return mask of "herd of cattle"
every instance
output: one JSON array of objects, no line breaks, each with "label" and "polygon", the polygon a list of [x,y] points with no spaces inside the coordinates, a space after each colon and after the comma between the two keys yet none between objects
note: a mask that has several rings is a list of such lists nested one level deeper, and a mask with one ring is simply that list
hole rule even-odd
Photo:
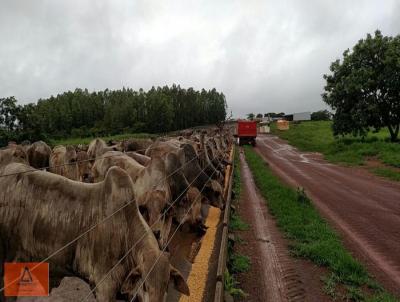
[{"label": "herd of cattle", "polygon": [[106,144],[102,139],[95,139],[87,146],[57,146],[52,149],[42,141],[31,144],[11,144],[0,152],[0,257],[2,263],[16,261],[22,262],[48,260],[52,267],[60,267],[88,281],[94,290],[98,301],[115,301],[116,297],[125,297],[129,301],[136,296],[139,301],[164,301],[170,280],[176,289],[185,295],[189,295],[187,284],[179,271],[170,264],[168,246],[172,228],[186,225],[185,231],[203,235],[206,230],[204,224],[205,215],[203,209],[205,204],[221,208],[224,204],[222,187],[225,168],[229,161],[229,152],[233,143],[228,130],[214,130],[188,131],[177,137],[164,137],[154,140],[134,139]]}]

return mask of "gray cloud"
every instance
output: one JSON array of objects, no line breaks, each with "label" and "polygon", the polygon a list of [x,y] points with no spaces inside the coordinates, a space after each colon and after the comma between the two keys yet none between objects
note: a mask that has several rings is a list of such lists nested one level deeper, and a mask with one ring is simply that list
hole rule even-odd
[{"label": "gray cloud", "polygon": [[6,0],[1,3],[0,16],[0,96],[14,95],[22,104],[78,87],[92,89],[119,88],[126,86],[136,88],[178,83],[182,86],[192,86],[198,89],[215,87],[226,94],[228,105],[236,117],[251,112],[285,111],[290,112],[325,108],[320,96],[324,83],[321,76],[329,70],[330,62],[334,60],[366,34],[378,28],[388,35],[398,35],[400,30],[400,3],[395,0],[359,0],[355,1],[339,0],[321,0],[211,1],[99,0],[95,1],[83,0],[56,1],[46,0],[28,1],[16,0]]}]

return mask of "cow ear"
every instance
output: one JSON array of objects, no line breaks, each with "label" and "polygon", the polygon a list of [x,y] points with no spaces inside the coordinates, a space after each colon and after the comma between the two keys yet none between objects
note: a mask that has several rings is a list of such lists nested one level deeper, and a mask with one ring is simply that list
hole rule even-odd
[{"label": "cow ear", "polygon": [[160,240],[161,236],[161,231],[159,230],[154,230],[153,233],[154,235],[157,240]]},{"label": "cow ear", "polygon": [[174,286],[176,290],[182,293],[187,296],[190,296],[190,292],[187,284],[183,277],[178,270],[171,265],[170,268],[170,280],[174,282]]},{"label": "cow ear", "polygon": [[124,281],[121,287],[121,293],[123,294],[127,294],[132,293],[136,291],[140,283],[141,276],[141,272],[139,267],[138,266],[134,268],[133,268]]},{"label": "cow ear", "polygon": [[204,196],[202,196],[201,199],[201,203],[204,204],[210,204],[210,202],[208,198]]}]

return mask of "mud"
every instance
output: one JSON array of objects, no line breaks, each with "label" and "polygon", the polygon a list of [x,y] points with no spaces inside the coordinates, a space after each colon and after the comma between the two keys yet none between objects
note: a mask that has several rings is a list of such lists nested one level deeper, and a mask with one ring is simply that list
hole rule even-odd
[{"label": "mud", "polygon": [[321,302],[330,300],[322,291],[322,283],[320,279],[326,272],[321,268],[317,267],[308,261],[290,257],[288,249],[289,242],[283,238],[276,225],[273,217],[268,212],[265,201],[259,194],[248,166],[242,153],[241,157],[242,194],[237,208],[240,216],[250,226],[249,230],[236,233],[244,243],[235,245],[235,251],[250,257],[252,265],[249,272],[237,275],[240,286],[248,295],[240,301],[254,301],[258,302],[279,301],[310,301]]},{"label": "mud", "polygon": [[304,187],[306,192],[322,215],[334,226],[342,237],[345,245],[355,257],[365,264],[369,272],[386,288],[400,297],[400,183],[390,181],[374,176],[365,169],[352,167],[345,167],[331,164],[323,160],[321,154],[301,152],[275,136],[266,135],[258,137],[256,150],[268,163],[274,172],[290,185]]}]

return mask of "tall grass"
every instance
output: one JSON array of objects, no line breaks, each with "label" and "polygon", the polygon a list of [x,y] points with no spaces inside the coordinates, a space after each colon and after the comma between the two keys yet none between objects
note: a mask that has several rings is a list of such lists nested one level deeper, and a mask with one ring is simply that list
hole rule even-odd
[{"label": "tall grass", "polygon": [[[244,298],[248,295],[240,288],[240,283],[236,281],[236,275],[239,273],[245,273],[249,271],[251,264],[250,260],[247,256],[239,254],[235,252],[235,244],[241,244],[242,242],[238,235],[239,231],[244,231],[249,229],[249,225],[243,221],[236,211],[231,210],[230,215],[229,228],[230,232],[234,232],[235,236],[235,241],[228,241],[228,249],[227,268],[225,275],[224,289],[234,297]],[[232,204],[238,207],[241,193],[241,174],[239,153],[239,149],[235,148],[233,179],[233,184],[232,189],[233,193],[232,198]]]},{"label": "tall grass", "polygon": [[[326,292],[332,296],[339,295],[344,287],[345,293],[342,298],[357,301],[364,301],[368,299],[378,299],[378,297],[385,297],[385,299],[372,301],[396,301],[395,298],[386,293],[375,284],[364,268],[344,247],[339,237],[333,230],[321,217],[302,190],[297,191],[285,185],[274,175],[260,156],[250,147],[245,147],[246,159],[253,174],[257,186],[266,200],[269,209],[276,219],[278,226],[291,241],[291,251],[295,256],[309,259],[316,264],[327,268],[332,274],[324,280]],[[372,294],[368,294],[363,288],[369,287]],[[341,291],[337,289],[341,287]]]}]

